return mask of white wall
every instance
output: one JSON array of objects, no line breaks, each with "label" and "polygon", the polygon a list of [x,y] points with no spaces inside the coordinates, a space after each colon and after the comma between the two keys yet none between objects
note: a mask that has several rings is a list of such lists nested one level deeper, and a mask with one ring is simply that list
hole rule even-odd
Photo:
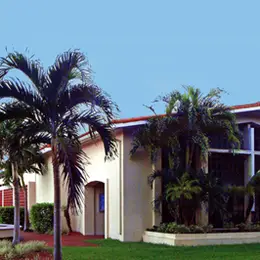
[{"label": "white wall", "polygon": [[[119,184],[118,180],[120,155],[111,161],[104,161],[104,150],[103,145],[101,141],[97,141],[97,142],[90,144],[83,145],[83,148],[87,155],[88,155],[90,164],[88,166],[86,163],[86,170],[88,182],[97,181],[104,183],[105,195],[108,191],[108,196],[105,196],[105,203],[108,210],[104,214],[104,221],[108,225],[104,227],[106,236],[116,239],[120,239],[121,237],[119,230],[119,214],[120,210],[119,199]],[[83,213],[78,216],[73,217],[73,228],[81,233],[86,234],[85,215],[85,211],[88,206],[86,202]],[[118,140],[122,140],[122,135],[118,133],[117,138]]]},{"label": "white wall", "polygon": [[[106,209],[105,213],[101,213],[104,217],[104,223],[100,222],[105,227],[96,227],[97,231],[101,234],[101,229],[105,230],[105,236],[115,239],[121,239],[120,231],[119,218],[120,207],[119,202],[119,179],[118,181],[120,156],[111,161],[105,161],[104,158],[105,155],[103,145],[101,141],[83,144],[83,149],[86,153],[88,155],[90,164],[86,162],[85,166],[87,177],[87,181],[85,184],[89,183],[93,181],[98,181],[104,183],[105,195],[108,191],[108,196],[105,196]],[[47,171],[49,173],[42,176],[36,176],[36,203],[47,202],[54,202],[53,177],[52,166],[50,153],[46,155]],[[85,215],[87,203],[82,204],[82,212],[76,216],[72,216],[72,226],[73,230],[86,234],[87,233],[85,219]],[[65,186],[62,185],[62,202],[65,206],[67,196],[65,190]],[[117,134],[118,141],[123,139],[122,134]],[[96,217],[101,219],[101,215]]]},{"label": "white wall", "polygon": [[153,191],[148,183],[148,177],[153,171],[147,152],[141,151],[134,155],[133,158],[130,158],[129,154],[132,147],[131,143],[132,139],[132,135],[131,132],[124,132],[124,171],[123,179],[124,187],[123,193],[124,215],[123,213],[124,221],[124,241],[141,241],[143,233],[147,228],[151,228],[153,225],[153,216],[154,212],[152,203],[154,196]]},{"label": "white wall", "polygon": [[51,157],[50,153],[49,153],[45,155],[46,169],[47,172],[43,175],[36,175],[36,202],[38,203],[49,202],[53,202],[54,200],[53,175],[53,170]]}]

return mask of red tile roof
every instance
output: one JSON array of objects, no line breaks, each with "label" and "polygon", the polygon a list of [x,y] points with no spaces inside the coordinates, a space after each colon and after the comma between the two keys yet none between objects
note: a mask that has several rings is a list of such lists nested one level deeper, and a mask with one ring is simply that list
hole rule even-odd
[{"label": "red tile roof", "polygon": [[[128,118],[121,119],[117,119],[113,120],[113,123],[116,124],[120,124],[131,123],[141,121],[145,121],[151,118],[155,117],[155,115],[150,115],[152,116],[144,116]],[[253,103],[240,105],[231,106],[230,109],[233,110],[238,109],[249,108],[260,107],[260,102],[255,102],[257,103]],[[80,139],[81,138],[89,134],[89,132],[83,133],[85,134],[80,135]],[[52,147],[49,145],[44,145],[41,149]],[[160,114],[159,116],[164,116],[164,114]]]},{"label": "red tile roof", "polygon": [[[118,119],[113,121],[114,124],[128,123],[141,121],[145,121],[151,118],[155,117],[155,115],[150,115],[152,116],[144,116],[128,118],[122,119]],[[249,108],[260,107],[260,102],[256,102],[256,103],[247,104],[231,106],[230,109],[233,110],[238,109]],[[162,114],[158,116],[162,116],[165,114]]]},{"label": "red tile roof", "polygon": [[237,109],[249,108],[260,107],[260,102],[255,102],[257,103],[253,103],[240,105],[231,106],[231,108],[232,110]]}]

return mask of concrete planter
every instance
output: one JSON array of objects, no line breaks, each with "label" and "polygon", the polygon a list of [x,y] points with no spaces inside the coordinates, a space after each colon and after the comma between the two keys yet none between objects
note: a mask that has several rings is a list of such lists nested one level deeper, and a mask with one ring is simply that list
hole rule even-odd
[{"label": "concrete planter", "polygon": [[14,225],[0,224],[0,236],[1,240],[3,238],[9,238],[13,237],[13,235]]},{"label": "concrete planter", "polygon": [[164,244],[174,246],[187,246],[210,245],[232,244],[236,244],[259,243],[260,241],[260,232],[248,232],[226,233],[219,233],[197,234],[179,234],[161,233],[157,232],[145,231],[143,237],[143,241],[147,243],[160,244]]}]

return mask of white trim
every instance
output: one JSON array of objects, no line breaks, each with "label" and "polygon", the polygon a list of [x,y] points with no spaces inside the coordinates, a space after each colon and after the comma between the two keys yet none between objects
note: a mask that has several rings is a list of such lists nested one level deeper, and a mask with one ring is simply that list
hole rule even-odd
[{"label": "white trim", "polygon": [[141,120],[143,121],[130,122],[126,123],[122,123],[116,124],[116,127],[114,128],[121,128],[133,126],[142,125],[146,123],[148,121],[146,120]]},{"label": "white trim", "polygon": [[256,107],[242,108],[238,109],[234,109],[232,110],[231,108],[231,112],[236,113],[248,112],[255,111],[259,111],[260,110],[260,106],[258,106]]},{"label": "white trim", "polygon": [[[127,123],[123,123],[115,124],[115,130],[119,128],[123,128],[127,127],[134,126],[142,125],[146,123],[146,121],[142,120],[143,121],[131,122]],[[86,140],[90,139],[90,135],[89,133],[81,137],[80,138],[79,140],[82,142],[86,141]]]},{"label": "white trim", "polygon": [[47,147],[43,149],[42,148],[41,153],[43,153],[43,154],[51,151],[51,148],[49,147]]},{"label": "white trim", "polygon": [[0,186],[0,190],[4,190],[13,189],[13,187],[9,186]]},{"label": "white trim", "polygon": [[[210,147],[209,152],[214,153],[233,153],[233,151],[230,149],[219,149],[211,148]],[[247,155],[251,154],[251,151],[249,150],[245,150],[239,149],[241,150],[234,150],[234,155],[235,154],[249,154]]]}]

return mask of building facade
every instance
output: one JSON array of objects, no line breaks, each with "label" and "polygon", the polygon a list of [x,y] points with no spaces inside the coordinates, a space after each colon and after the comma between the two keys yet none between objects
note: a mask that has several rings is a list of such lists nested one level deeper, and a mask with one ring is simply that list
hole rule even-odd
[{"label": "building facade", "polygon": [[[101,140],[91,140],[88,135],[81,136],[82,147],[88,156],[90,164],[86,163],[86,171],[87,181],[85,185],[85,197],[81,214],[72,217],[72,229],[85,235],[103,235],[107,238],[117,239],[123,241],[140,241],[145,230],[159,224],[163,220],[163,214],[154,211],[152,202],[161,194],[162,185],[159,179],[154,182],[152,190],[148,182],[148,177],[155,168],[159,169],[163,166],[161,157],[153,167],[146,152],[142,150],[138,151],[134,156],[130,157],[132,134],[137,127],[145,123],[149,116],[115,121],[115,132],[118,144],[118,156],[112,161],[104,161],[104,150]],[[246,185],[250,177],[254,175],[260,168],[260,103],[233,107],[232,111],[236,114],[239,127],[243,135],[241,148],[233,153],[223,137],[213,136],[207,165],[208,171],[215,171],[226,185]],[[47,202],[53,202],[54,195],[53,178],[50,148],[46,147],[42,150],[45,157],[47,168],[45,175],[34,175],[35,191],[29,195],[31,201],[36,203]],[[62,204],[66,206],[66,185],[62,184]],[[237,204],[238,211],[244,211],[246,200]],[[67,223],[63,220],[64,228]]]}]

